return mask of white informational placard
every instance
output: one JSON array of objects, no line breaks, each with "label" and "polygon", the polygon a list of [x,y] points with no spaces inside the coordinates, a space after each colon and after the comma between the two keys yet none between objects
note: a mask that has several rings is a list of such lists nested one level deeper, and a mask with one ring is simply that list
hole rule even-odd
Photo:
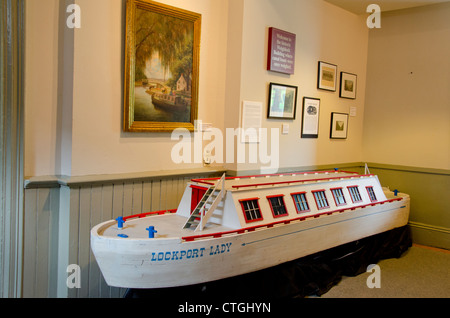
[{"label": "white informational placard", "polygon": [[247,101],[243,101],[242,108],[242,117],[241,142],[260,143],[260,131],[262,119],[262,102]]},{"label": "white informational placard", "polygon": [[318,138],[319,128],[320,99],[316,98],[304,97],[303,102],[303,114],[302,125],[301,138]]}]

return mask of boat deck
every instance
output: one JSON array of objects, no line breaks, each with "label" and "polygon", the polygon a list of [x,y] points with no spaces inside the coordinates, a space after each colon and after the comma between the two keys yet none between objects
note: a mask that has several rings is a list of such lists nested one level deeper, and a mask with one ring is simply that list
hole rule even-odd
[{"label": "boat deck", "polygon": [[[298,219],[305,219],[309,217],[317,217],[324,214],[328,215],[338,211],[352,210],[371,205],[384,203],[386,199],[374,202],[362,201],[354,203],[347,199],[347,204],[334,206],[333,201],[329,198],[332,203],[328,208],[322,210],[313,208],[300,214],[291,206],[284,218],[273,218],[271,214],[267,214],[263,222],[244,224],[237,227],[226,226],[212,222],[208,222],[202,231],[195,231],[195,226],[186,229],[182,229],[188,218],[176,212],[176,210],[151,212],[133,216],[124,217],[125,223],[121,230],[115,220],[105,224],[99,230],[99,235],[118,238],[119,233],[130,239],[142,239],[149,238],[148,226],[153,226],[156,231],[154,238],[181,238],[185,239],[198,236],[206,236],[216,233],[234,232],[243,228],[263,227],[277,223],[289,222]],[[323,171],[321,172],[303,172],[256,176],[232,177],[226,178],[225,189],[232,192],[247,189],[261,190],[279,186],[292,186],[305,183],[318,183],[350,179],[373,178],[375,175],[361,175],[353,172],[337,171]],[[193,183],[208,185],[216,185],[219,178],[205,178],[201,179],[192,179]],[[387,189],[382,189],[388,200],[400,199]],[[232,212],[236,213],[235,209],[229,208]],[[310,198],[311,203],[315,199]]]},{"label": "boat deck", "polygon": [[118,237],[118,234],[123,234],[127,235],[129,239],[141,239],[149,237],[149,233],[146,229],[150,226],[154,226],[156,231],[154,238],[178,238],[190,236],[195,236],[201,234],[206,234],[220,232],[224,232],[233,230],[232,228],[212,223],[208,223],[201,232],[195,232],[193,227],[189,229],[182,229],[187,219],[186,217],[167,213],[169,214],[148,216],[143,218],[128,219],[124,224],[122,229],[118,229],[117,222],[113,222],[108,226],[99,231],[99,234],[106,237]]}]

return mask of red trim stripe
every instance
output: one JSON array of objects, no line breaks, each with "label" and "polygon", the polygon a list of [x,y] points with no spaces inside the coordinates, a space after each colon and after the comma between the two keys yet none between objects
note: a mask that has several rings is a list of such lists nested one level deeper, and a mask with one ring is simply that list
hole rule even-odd
[{"label": "red trim stripe", "polygon": [[[269,174],[251,175],[231,177],[226,177],[225,180],[244,179],[254,178],[258,178],[270,176],[287,176],[311,174],[342,173],[347,173],[356,175],[361,176],[356,172],[340,170],[336,171],[335,170],[331,170],[329,171],[318,171],[296,172],[290,172],[274,174]],[[210,178],[205,178],[191,179],[192,182],[211,184],[215,184],[214,183],[209,181],[216,181],[220,179],[220,177],[212,177]]]},{"label": "red trim stripe", "polygon": [[[283,184],[298,183],[311,182],[327,180],[335,180],[347,178],[355,178],[355,176],[343,176],[339,177],[330,177],[314,179],[305,180],[301,180],[283,181],[278,182],[262,183],[255,184],[235,185],[231,187],[236,189],[240,188],[249,187],[263,186],[274,185]],[[371,177],[375,175],[370,174],[368,175],[359,175],[356,177]]]},{"label": "red trim stripe", "polygon": [[165,210],[150,212],[142,213],[123,217],[124,222],[125,221],[129,219],[138,218],[142,218],[147,216],[156,215],[171,214],[176,213],[177,209],[171,209],[169,210]]}]

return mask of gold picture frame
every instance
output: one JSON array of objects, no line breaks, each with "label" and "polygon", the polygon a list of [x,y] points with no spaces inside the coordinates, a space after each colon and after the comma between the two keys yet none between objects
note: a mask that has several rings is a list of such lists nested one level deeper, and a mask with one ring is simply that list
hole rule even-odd
[{"label": "gold picture frame", "polygon": [[193,132],[198,110],[198,91],[201,14],[196,13],[148,0],[126,0],[126,35],[124,89],[124,107],[123,130],[127,132],[169,132],[177,128],[185,128]]}]

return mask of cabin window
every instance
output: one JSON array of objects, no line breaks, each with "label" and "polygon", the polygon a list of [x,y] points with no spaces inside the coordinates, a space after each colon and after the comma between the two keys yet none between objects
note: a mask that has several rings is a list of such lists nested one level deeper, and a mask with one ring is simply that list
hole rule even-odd
[{"label": "cabin window", "polygon": [[362,201],[362,199],[358,189],[358,186],[350,186],[348,188],[351,198],[353,202],[354,203]]},{"label": "cabin window", "polygon": [[260,209],[258,201],[258,198],[253,198],[255,199],[240,200],[241,205],[243,210],[245,219],[247,223],[250,222],[261,220],[263,219]]},{"label": "cabin window", "polygon": [[304,192],[302,193],[295,193],[291,194],[294,201],[297,212],[298,213],[305,212],[310,210],[306,197],[306,193]]},{"label": "cabin window", "polygon": [[343,188],[334,188],[336,189],[331,189],[331,191],[333,195],[335,202],[337,206],[343,205],[347,204],[346,203],[342,189]]},{"label": "cabin window", "polygon": [[272,211],[274,217],[278,217],[287,215],[288,214],[286,209],[284,200],[283,196],[270,196],[272,197],[267,197],[271,207]]},{"label": "cabin window", "polygon": [[371,187],[366,187],[367,191],[369,195],[369,197],[372,202],[377,201],[377,199],[375,193],[373,189],[373,187],[369,186]]},{"label": "cabin window", "polygon": [[318,209],[324,209],[329,207],[329,204],[325,194],[325,190],[320,190],[318,191],[313,191],[313,193]]}]

